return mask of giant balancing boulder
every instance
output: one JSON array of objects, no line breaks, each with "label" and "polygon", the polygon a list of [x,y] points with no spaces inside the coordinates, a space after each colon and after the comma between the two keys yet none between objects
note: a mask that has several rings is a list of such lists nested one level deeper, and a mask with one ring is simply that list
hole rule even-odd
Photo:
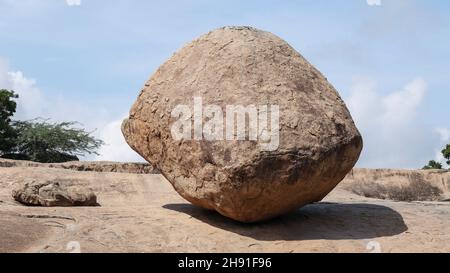
[{"label": "giant balancing boulder", "polygon": [[183,198],[198,206],[216,211],[225,216],[243,222],[255,222],[269,219],[296,209],[306,204],[322,200],[345,176],[353,167],[358,159],[363,146],[362,139],[343,100],[325,77],[287,43],[271,33],[248,27],[226,27],[208,33],[193,41],[177,52],[155,72],[145,85],[122,126],[122,131],[129,145],[148,161],[156,166]]}]

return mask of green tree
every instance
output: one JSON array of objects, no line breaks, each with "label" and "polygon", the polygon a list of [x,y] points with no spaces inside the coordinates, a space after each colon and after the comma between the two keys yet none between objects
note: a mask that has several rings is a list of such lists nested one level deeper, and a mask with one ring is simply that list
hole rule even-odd
[{"label": "green tree", "polygon": [[11,125],[11,117],[15,114],[16,110],[17,103],[13,100],[18,98],[18,95],[13,92],[15,91],[10,91],[5,89],[1,89],[0,92],[0,155],[10,152],[10,151],[14,145],[15,133],[14,129]]},{"label": "green tree", "polygon": [[447,159],[447,162],[446,162],[449,166],[450,164],[450,144],[448,144],[442,151],[442,153],[445,159]]},{"label": "green tree", "polygon": [[13,151],[3,157],[14,159],[23,159],[46,163],[55,162],[64,162],[78,160],[78,156],[86,154],[97,154],[96,151],[104,142],[91,136],[91,133],[75,127],[78,123],[74,122],[50,123],[46,120],[37,119],[30,121],[13,121],[12,125],[16,133],[15,145]]},{"label": "green tree", "polygon": [[425,170],[436,169],[442,169],[442,164],[434,160],[430,160],[432,161],[429,161],[428,165],[422,168]]}]

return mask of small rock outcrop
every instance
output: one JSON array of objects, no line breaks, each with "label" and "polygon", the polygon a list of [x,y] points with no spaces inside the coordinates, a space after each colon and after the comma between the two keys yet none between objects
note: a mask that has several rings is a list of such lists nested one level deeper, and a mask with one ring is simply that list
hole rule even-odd
[{"label": "small rock outcrop", "polygon": [[36,181],[26,182],[22,184],[17,184],[15,188],[12,192],[12,195],[15,200],[25,205],[32,206],[57,207],[82,206],[98,206],[96,195],[89,189],[83,188],[77,185],[72,184],[72,182],[62,180],[60,181]]}]

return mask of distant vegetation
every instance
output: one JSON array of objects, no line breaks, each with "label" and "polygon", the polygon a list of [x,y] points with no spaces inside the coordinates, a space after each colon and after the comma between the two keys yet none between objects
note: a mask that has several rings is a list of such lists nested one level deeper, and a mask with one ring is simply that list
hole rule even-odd
[{"label": "distant vegetation", "polygon": [[52,163],[72,161],[78,160],[78,157],[87,154],[97,154],[96,152],[104,142],[91,136],[91,132],[87,132],[83,129],[76,128],[77,122],[70,122],[52,123],[47,120],[39,119],[28,121],[13,121],[12,117],[16,111],[17,105],[15,101],[19,96],[12,91],[2,89],[0,92],[0,157],[5,158],[21,160],[28,160],[45,163]]},{"label": "distant vegetation", "polygon": [[450,144],[448,144],[442,151],[442,153],[445,159],[447,159],[447,162],[446,162],[449,166],[450,164]]},{"label": "distant vegetation", "polygon": [[434,160],[431,160],[427,165],[423,167],[424,170],[435,169],[442,169],[442,164]]},{"label": "distant vegetation", "polygon": [[11,118],[14,114],[16,110],[16,102],[13,100],[19,97],[12,91],[1,89],[0,92],[0,155],[2,151],[10,151],[14,146],[15,131],[11,125]]},{"label": "distant vegetation", "polygon": [[[443,169],[443,164],[434,160],[431,160],[427,165],[423,167],[424,170],[437,169]],[[447,161],[446,160],[447,165],[450,165],[450,144],[449,144],[442,150],[442,154],[443,156]]]}]

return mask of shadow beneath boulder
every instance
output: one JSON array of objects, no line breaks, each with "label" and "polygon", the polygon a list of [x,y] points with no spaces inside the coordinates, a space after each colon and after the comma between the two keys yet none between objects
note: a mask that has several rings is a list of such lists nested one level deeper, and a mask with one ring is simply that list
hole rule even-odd
[{"label": "shadow beneath boulder", "polygon": [[221,229],[226,230],[244,236],[264,241],[287,240],[317,240],[321,239],[332,240],[359,239],[370,239],[397,235],[407,231],[407,227],[399,213],[388,207],[370,204],[349,204],[327,203],[314,203],[306,206],[292,213],[264,222],[252,224],[245,224],[234,221],[223,216],[213,211],[203,209],[190,204],[167,204],[163,208],[187,214],[203,222]]}]

